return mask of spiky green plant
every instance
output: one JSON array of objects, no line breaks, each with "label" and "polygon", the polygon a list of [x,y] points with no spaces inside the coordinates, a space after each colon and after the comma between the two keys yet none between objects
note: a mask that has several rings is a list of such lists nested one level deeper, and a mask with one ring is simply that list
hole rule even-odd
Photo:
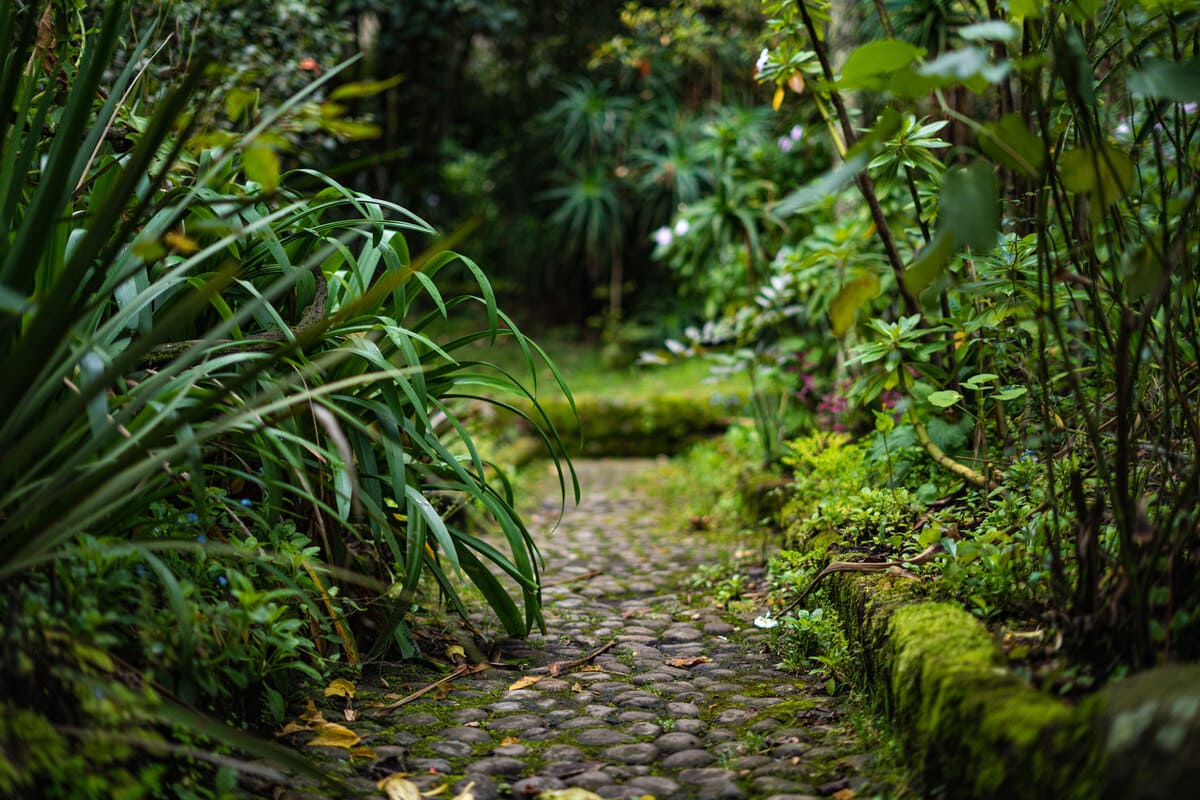
[{"label": "spiky green plant", "polygon": [[[499,310],[483,269],[438,245],[413,258],[404,236],[436,233],[412,214],[305,169],[281,174],[273,126],[335,78],[334,70],[239,137],[192,137],[201,69],[192,71],[152,109],[125,106],[154,34],[145,34],[114,81],[107,77],[126,17],[126,3],[110,3],[98,28],[84,39],[51,39],[46,24],[68,27],[49,3],[0,8],[0,39],[10,45],[0,67],[0,392],[0,619],[11,645],[0,653],[0,677],[13,691],[3,709],[49,719],[48,750],[68,749],[64,737],[102,738],[162,755],[213,760],[169,735],[181,723],[198,735],[214,731],[199,710],[235,719],[257,691],[278,716],[289,680],[316,676],[330,657],[357,663],[359,650],[414,652],[406,619],[430,587],[466,616],[455,572],[476,586],[509,635],[520,635],[541,623],[537,548],[515,507],[511,488],[475,445],[461,411],[477,400],[476,387],[537,400],[520,378],[455,354],[483,337],[514,336],[532,367],[546,356]],[[466,303],[485,307],[486,330],[447,339],[438,328]],[[478,293],[445,299],[437,287],[441,271],[457,264],[469,271]],[[446,496],[480,511],[500,541],[438,509]],[[217,614],[238,614],[250,627],[241,638],[224,642],[215,622]],[[213,666],[228,652],[253,660],[222,685]],[[224,732],[226,744],[280,757],[279,750]],[[155,624],[177,649],[157,654],[140,646],[156,637]],[[543,417],[531,420],[557,455],[564,450]],[[20,764],[13,779],[0,768],[0,792],[33,776]],[[69,793],[65,762],[50,758],[49,773]],[[579,490],[568,465],[559,461],[563,492]]]}]

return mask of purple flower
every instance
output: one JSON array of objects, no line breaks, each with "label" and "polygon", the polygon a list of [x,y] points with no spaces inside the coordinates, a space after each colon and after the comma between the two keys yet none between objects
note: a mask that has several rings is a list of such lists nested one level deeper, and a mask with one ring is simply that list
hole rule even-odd
[{"label": "purple flower", "polygon": [[788,136],[784,136],[779,138],[777,143],[781,152],[788,153],[792,148],[795,142]]},{"label": "purple flower", "polygon": [[794,142],[798,142],[803,137],[804,129],[802,125],[796,124],[790,129],[788,136]]},{"label": "purple flower", "polygon": [[656,244],[660,247],[665,247],[669,246],[673,238],[673,237],[670,227],[663,226],[655,230],[653,237]]},{"label": "purple flower", "polygon": [[1192,114],[1197,110],[1198,106],[1197,102],[1193,102],[1184,103],[1182,109],[1185,114]]},{"label": "purple flower", "polygon": [[690,224],[687,219],[679,219],[675,224],[673,229],[674,235],[679,236],[686,235],[690,229]]}]

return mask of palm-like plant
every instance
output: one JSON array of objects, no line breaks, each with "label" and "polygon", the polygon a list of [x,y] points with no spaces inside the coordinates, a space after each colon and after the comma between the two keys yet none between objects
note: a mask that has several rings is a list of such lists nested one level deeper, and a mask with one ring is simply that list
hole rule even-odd
[{"label": "palm-like plant", "polygon": [[[189,702],[202,700],[163,665],[198,670],[214,656],[196,643],[209,633],[197,626],[222,593],[188,583],[188,553],[264,564],[278,593],[301,602],[288,612],[248,584],[231,588],[242,602],[268,603],[259,623],[292,631],[301,624],[327,627],[340,647],[324,652],[357,662],[359,645],[413,652],[405,621],[427,579],[465,616],[453,572],[474,582],[509,634],[520,635],[541,622],[537,548],[515,508],[511,490],[476,447],[459,412],[459,399],[475,399],[475,387],[532,399],[519,378],[454,354],[479,338],[515,337],[532,365],[546,356],[498,309],[488,279],[476,264],[442,249],[412,258],[403,236],[435,232],[402,208],[359,194],[315,173],[279,174],[268,129],[320,86],[291,99],[232,146],[188,157],[186,111],[202,74],[197,68],[151,114],[122,106],[152,34],[137,43],[127,66],[109,86],[105,76],[125,22],[125,3],[114,3],[84,45],[55,59],[39,26],[46,6],[0,8],[0,38],[11,44],[0,71],[0,362],[0,577],[7,620],[22,613],[14,598],[49,591],[48,610],[65,565],[79,559],[131,558],[148,567],[185,647],[158,660],[139,650],[136,613],[96,641]],[[43,697],[49,677],[22,667],[32,658],[74,660],[78,680],[115,681],[113,662],[79,655],[88,631],[33,632],[22,657],[0,654],[3,682]],[[480,509],[500,532],[500,547],[438,509],[437,500],[448,495]],[[487,330],[445,341],[438,324],[468,302],[486,308]],[[285,521],[318,545],[282,555],[254,544]],[[437,289],[438,273],[457,262],[475,278],[477,295],[446,299]],[[372,608],[371,641],[356,641],[349,615],[357,605]],[[202,723],[184,705],[159,707],[170,722]],[[129,152],[113,146],[115,125],[139,131]],[[52,635],[78,641],[74,651],[38,647]],[[163,527],[163,515],[188,515],[196,530]],[[360,587],[349,604],[336,598],[334,583]],[[317,194],[289,190],[294,178],[324,186]],[[224,714],[231,708],[210,697],[199,704]],[[318,674],[296,660],[282,672]],[[563,452],[551,428],[544,433],[553,453]],[[72,592],[103,592],[104,586],[79,585]],[[85,703],[63,722],[89,714]]]}]

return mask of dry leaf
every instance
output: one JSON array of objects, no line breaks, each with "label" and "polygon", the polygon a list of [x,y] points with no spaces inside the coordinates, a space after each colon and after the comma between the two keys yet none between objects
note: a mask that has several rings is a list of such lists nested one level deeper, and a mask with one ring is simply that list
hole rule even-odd
[{"label": "dry leaf", "polygon": [[415,784],[403,777],[404,773],[394,773],[377,782],[377,788],[383,790],[388,800],[420,800],[421,794],[419,787]]},{"label": "dry leaf", "polygon": [[341,678],[336,678],[324,689],[324,696],[327,697],[342,696],[340,697],[354,698],[356,689],[353,683]]},{"label": "dry leaf", "polygon": [[303,724],[296,722],[288,722],[277,736],[285,736],[301,732],[307,732],[313,730],[313,727],[309,724]]},{"label": "dry leaf", "polygon": [[551,677],[556,677],[565,671],[571,669],[574,662],[566,661],[557,661],[548,665],[548,672]]},{"label": "dry leaf", "polygon": [[523,689],[533,685],[542,680],[542,676],[526,676],[519,679],[508,687],[508,691],[513,691]]},{"label": "dry leaf", "polygon": [[378,760],[378,755],[372,748],[365,746],[353,748],[350,754],[352,758],[365,758],[373,760]]},{"label": "dry leaf", "polygon": [[836,792],[831,796],[835,800],[852,800],[855,796],[854,790],[847,788]]},{"label": "dry leaf", "polygon": [[571,686],[571,690],[574,692],[583,692],[584,690],[583,686],[578,681]]},{"label": "dry leaf", "polygon": [[361,737],[350,729],[336,723],[325,723],[320,729],[315,737],[307,743],[307,746],[324,746],[329,747],[352,748],[361,742]]},{"label": "dry leaf", "polygon": [[604,668],[596,665],[590,665],[582,667],[577,671],[581,672],[605,672]]},{"label": "dry leaf", "polygon": [[307,702],[306,711],[300,715],[300,719],[312,723],[323,722],[324,720],[322,713],[316,708],[314,703],[310,698]]},{"label": "dry leaf", "polygon": [[443,700],[448,697],[452,690],[452,685],[448,682],[438,686],[435,692],[435,699],[439,700]]},{"label": "dry leaf", "polygon": [[475,784],[473,781],[467,784],[460,793],[455,796],[452,800],[476,800],[476,796],[473,791]]},{"label": "dry leaf", "polygon": [[573,787],[567,789],[543,791],[538,796],[539,800],[603,800],[600,796],[588,790],[577,787]]},{"label": "dry leaf", "polygon": [[712,659],[705,656],[693,656],[691,657],[681,657],[667,660],[665,664],[669,666],[680,668],[689,668],[699,664],[712,663]]},{"label": "dry leaf", "polygon": [[502,746],[508,746],[518,744],[520,743],[520,739],[517,737],[510,736],[506,737],[502,740]]},{"label": "dry leaf", "polygon": [[343,712],[344,717],[347,721],[352,722],[356,721],[357,717],[357,713],[354,708],[347,707]]},{"label": "dry leaf", "polygon": [[460,645],[451,645],[446,648],[445,653],[447,658],[456,665],[460,665],[466,662],[466,656],[465,649]]}]

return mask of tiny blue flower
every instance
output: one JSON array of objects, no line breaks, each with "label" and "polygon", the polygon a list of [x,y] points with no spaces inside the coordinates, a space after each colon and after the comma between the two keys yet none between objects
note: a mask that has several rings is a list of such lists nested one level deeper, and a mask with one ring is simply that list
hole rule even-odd
[{"label": "tiny blue flower", "polygon": [[217,581],[218,585],[223,586],[221,587],[227,586],[228,582],[227,578],[223,575],[217,577]]},{"label": "tiny blue flower", "polygon": [[194,523],[199,521],[198,515],[194,512],[188,512],[186,516],[189,522],[193,522]]},{"label": "tiny blue flower", "polygon": [[204,543],[207,541],[207,537],[203,534],[201,534],[195,537],[195,541],[199,543]]},{"label": "tiny blue flower", "polygon": [[102,689],[98,687],[93,689],[93,693],[96,699],[101,700],[105,697],[104,693]]},{"label": "tiny blue flower", "polygon": [[245,507],[253,507],[253,501],[248,498],[243,498],[240,500],[240,504]]}]

